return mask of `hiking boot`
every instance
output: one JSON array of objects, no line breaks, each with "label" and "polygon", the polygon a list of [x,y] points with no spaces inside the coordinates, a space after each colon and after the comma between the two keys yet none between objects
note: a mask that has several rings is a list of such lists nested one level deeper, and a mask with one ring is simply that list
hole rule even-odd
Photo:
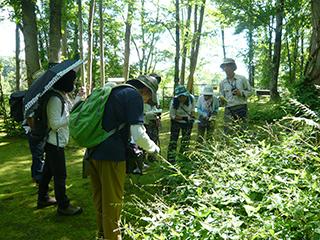
[{"label": "hiking boot", "polygon": [[71,205],[70,205],[66,208],[59,208],[58,206],[57,213],[60,215],[69,216],[78,215],[76,214],[81,214],[82,212],[82,208],[78,206],[75,207]]},{"label": "hiking boot", "polygon": [[50,197],[45,200],[43,201],[38,201],[37,204],[37,209],[41,209],[49,206],[54,205],[57,203],[56,199],[54,197]]}]

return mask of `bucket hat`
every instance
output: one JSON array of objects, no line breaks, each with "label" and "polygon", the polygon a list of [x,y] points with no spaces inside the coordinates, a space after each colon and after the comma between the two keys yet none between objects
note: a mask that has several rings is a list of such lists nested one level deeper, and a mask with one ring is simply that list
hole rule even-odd
[{"label": "bucket hat", "polygon": [[224,68],[225,65],[230,64],[234,65],[236,69],[237,67],[237,66],[234,59],[230,58],[226,58],[222,61],[224,62],[219,66],[222,68]]},{"label": "bucket hat", "polygon": [[202,90],[201,94],[204,95],[212,95],[210,96],[214,95],[213,88],[211,85],[206,85]]},{"label": "bucket hat", "polygon": [[152,95],[152,101],[153,103],[157,103],[157,95],[156,93],[158,89],[158,81],[153,77],[144,75],[140,75],[138,78],[134,79],[128,81],[128,83],[135,81],[137,81],[141,83],[151,91]]},{"label": "bucket hat", "polygon": [[180,85],[176,86],[176,87],[174,91],[174,97],[185,96],[189,96],[189,93],[185,87],[186,86]]}]

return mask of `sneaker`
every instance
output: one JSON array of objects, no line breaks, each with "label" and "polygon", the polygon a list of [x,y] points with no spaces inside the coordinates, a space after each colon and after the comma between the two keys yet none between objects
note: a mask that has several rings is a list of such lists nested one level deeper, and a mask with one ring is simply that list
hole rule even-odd
[{"label": "sneaker", "polygon": [[37,204],[37,209],[41,209],[49,206],[54,205],[57,203],[56,199],[54,197],[50,197],[48,198],[44,201],[38,201]]},{"label": "sneaker", "polygon": [[78,206],[75,207],[71,205],[70,205],[66,208],[59,208],[58,206],[57,213],[60,215],[69,216],[78,215],[76,214],[81,214],[82,212],[82,208]]}]

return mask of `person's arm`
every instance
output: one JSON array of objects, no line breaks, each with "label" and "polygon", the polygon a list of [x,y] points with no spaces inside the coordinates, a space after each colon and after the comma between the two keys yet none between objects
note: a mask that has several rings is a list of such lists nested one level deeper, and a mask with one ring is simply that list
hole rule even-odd
[{"label": "person's arm", "polygon": [[63,104],[59,98],[55,96],[53,96],[48,100],[47,109],[47,114],[49,126],[51,127],[51,129],[55,131],[61,127],[69,125],[68,124],[68,116],[61,113],[62,109],[62,104]]},{"label": "person's arm", "polygon": [[176,117],[176,111],[173,106],[173,98],[170,103],[169,113],[170,115],[170,117],[173,121]]},{"label": "person's arm", "polygon": [[146,151],[150,153],[159,153],[160,149],[159,148],[150,138],[147,134],[144,126],[140,124],[136,124],[134,125],[130,125],[130,132],[133,139],[136,144],[140,147]]},{"label": "person's arm", "polygon": [[253,90],[250,84],[249,85],[249,81],[245,78],[243,78],[243,90],[241,92],[243,97],[244,96],[246,98],[247,98],[253,94]]},{"label": "person's arm", "polygon": [[201,95],[198,99],[197,104],[197,109],[199,117],[202,116],[202,117],[206,117],[207,115],[207,113],[205,111],[204,112],[202,107],[203,99]]}]

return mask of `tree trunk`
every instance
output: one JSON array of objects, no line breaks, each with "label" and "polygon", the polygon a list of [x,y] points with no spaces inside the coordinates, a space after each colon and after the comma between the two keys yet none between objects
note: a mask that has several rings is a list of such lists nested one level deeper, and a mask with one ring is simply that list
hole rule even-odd
[{"label": "tree trunk", "polygon": [[313,29],[311,39],[309,54],[308,60],[305,71],[305,80],[304,80],[306,84],[311,84],[320,85],[320,44],[319,46],[320,38],[320,1],[318,0],[313,0],[311,1],[312,23],[312,27]]},{"label": "tree trunk", "polygon": [[280,97],[278,91],[278,82],[279,72],[281,53],[281,48],[282,32],[282,28],[284,13],[284,0],[278,0],[278,4],[276,18],[275,42],[274,45],[274,53],[272,63],[272,70],[273,68],[272,75],[272,79],[270,85],[270,96],[272,101],[277,101]]},{"label": "tree trunk", "polygon": [[248,31],[248,41],[249,51],[248,55],[249,61],[248,60],[249,76],[249,82],[252,87],[254,87],[255,84],[254,79],[254,68],[253,64],[254,56],[254,45],[253,34],[253,30],[251,26],[250,25],[250,29]]},{"label": "tree trunk", "polygon": [[20,86],[21,82],[20,77],[21,79],[20,72],[20,33],[19,24],[16,24],[16,48],[15,53],[16,71],[16,89],[17,91],[20,90]]},{"label": "tree trunk", "polygon": [[190,4],[188,4],[187,18],[186,23],[184,38],[183,43],[183,47],[181,59],[181,65],[180,82],[183,86],[184,85],[186,68],[187,47],[189,41],[190,25],[191,21],[192,5]]},{"label": "tree trunk", "polygon": [[175,19],[176,21],[175,26],[175,30],[176,34],[175,43],[176,44],[175,49],[176,49],[175,54],[175,61],[174,80],[174,85],[175,87],[178,83],[179,85],[179,71],[180,53],[180,5],[179,0],[176,0],[175,3],[175,14],[176,12]]},{"label": "tree trunk", "polygon": [[104,55],[104,35],[103,31],[104,27],[103,22],[103,0],[100,0],[99,3],[99,30],[100,48],[100,80],[101,86],[104,86],[105,82],[105,72]]},{"label": "tree trunk", "polygon": [[69,36],[68,37],[67,20],[67,2],[62,2],[62,18],[61,22],[62,32],[61,52],[64,59],[68,59],[68,45],[67,41]]},{"label": "tree trunk", "polygon": [[[79,0],[77,1],[78,5],[78,15],[79,33],[79,47],[80,59],[82,59],[82,61],[84,57],[83,50],[83,29],[82,12],[82,0]],[[85,79],[85,68],[84,64],[82,64],[80,70],[81,78],[80,76],[82,85],[86,91],[85,91],[87,94],[87,87]]]},{"label": "tree trunk", "polygon": [[55,64],[60,62],[61,41],[62,37],[61,28],[61,19],[63,0],[50,0],[50,17],[49,38],[49,66],[51,66]]},{"label": "tree trunk", "polygon": [[30,86],[32,82],[32,75],[37,71],[40,69],[39,55],[38,48],[37,30],[35,10],[35,4],[33,0],[26,0],[22,1],[22,14],[23,30],[25,49],[25,58],[27,70],[27,76],[28,86]]},{"label": "tree trunk", "polygon": [[226,54],[225,39],[225,34],[224,29],[225,28],[221,27],[221,37],[222,43],[223,57],[226,58]]},{"label": "tree trunk", "polygon": [[197,64],[198,57],[200,45],[200,41],[202,29],[203,22],[204,16],[204,12],[205,8],[206,0],[202,0],[202,4],[200,10],[200,17],[198,25],[195,33],[196,35],[196,39],[194,53],[190,58],[190,74],[188,80],[187,89],[191,92],[193,92],[194,79],[194,75]]},{"label": "tree trunk", "polygon": [[93,44],[93,20],[95,4],[95,0],[90,0],[89,20],[88,25],[88,53],[87,72],[87,80],[89,84],[87,91],[88,94],[90,94],[92,90],[93,85],[92,82],[92,64],[93,56],[92,58]]},{"label": "tree trunk", "polygon": [[300,56],[301,56],[300,59],[300,79],[303,79],[304,75],[304,59],[305,61],[304,54],[304,29],[301,29],[301,33],[300,46],[301,51]]},{"label": "tree trunk", "polygon": [[130,71],[129,65],[130,55],[130,51],[131,33],[132,20],[133,12],[133,1],[130,1],[128,4],[127,15],[127,19],[125,25],[126,26],[125,33],[125,42],[124,61],[124,68],[123,66],[124,78],[125,82],[128,80]]}]

